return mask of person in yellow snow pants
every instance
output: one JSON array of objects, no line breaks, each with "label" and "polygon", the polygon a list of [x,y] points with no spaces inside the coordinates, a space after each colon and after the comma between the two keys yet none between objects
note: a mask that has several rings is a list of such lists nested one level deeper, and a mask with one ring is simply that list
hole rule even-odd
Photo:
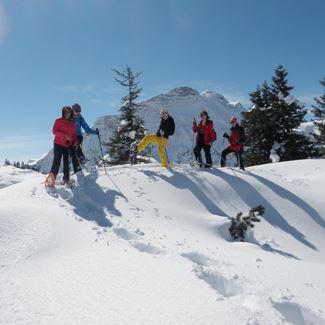
[{"label": "person in yellow snow pants", "polygon": [[137,152],[143,151],[149,143],[154,143],[158,145],[158,151],[162,166],[166,168],[168,167],[168,161],[166,153],[166,147],[168,143],[168,137],[174,134],[175,129],[175,125],[174,120],[169,114],[167,110],[162,109],[160,112],[160,117],[161,119],[158,131],[154,134],[148,135],[144,137],[140,143],[136,145]]},{"label": "person in yellow snow pants", "polygon": [[148,145],[153,143],[158,145],[158,152],[162,166],[166,168],[168,167],[168,160],[166,154],[166,147],[168,143],[168,139],[165,138],[160,136],[160,137],[154,134],[152,134],[144,137],[141,141],[137,146],[137,151],[140,152],[144,150]]}]

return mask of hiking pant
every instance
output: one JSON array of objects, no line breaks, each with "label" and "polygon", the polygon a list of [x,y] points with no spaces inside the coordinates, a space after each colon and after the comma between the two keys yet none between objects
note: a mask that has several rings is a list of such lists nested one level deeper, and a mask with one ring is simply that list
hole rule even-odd
[{"label": "hiking pant", "polygon": [[64,147],[57,144],[54,144],[54,157],[51,169],[51,173],[53,173],[56,177],[59,171],[61,160],[62,156],[63,158],[63,179],[67,181],[69,181],[69,147]]},{"label": "hiking pant", "polygon": [[206,165],[212,166],[212,160],[210,150],[211,150],[211,146],[209,145],[204,145],[204,143],[198,143],[194,148],[194,153],[196,160],[199,164],[202,164],[201,150],[203,149],[205,153],[206,163]]},{"label": "hiking pant", "polygon": [[83,140],[83,136],[77,136],[78,141],[78,145],[77,149],[74,149],[72,146],[70,149],[70,154],[71,156],[74,173],[76,173],[82,169],[80,165],[80,161],[85,159],[85,157],[82,151],[82,147],[81,147]]},{"label": "hiking pant", "polygon": [[220,166],[223,167],[226,165],[226,156],[230,153],[234,152],[239,163],[240,169],[245,170],[242,155],[242,151],[236,151],[229,148],[231,147],[229,147],[223,150],[221,155]]},{"label": "hiking pant", "polygon": [[154,143],[158,145],[158,152],[162,166],[167,168],[168,166],[168,160],[166,154],[166,147],[168,143],[168,139],[161,137],[156,136],[158,135],[151,134],[153,135],[149,135],[145,136],[137,146],[137,151],[140,152],[144,150],[149,144]]}]

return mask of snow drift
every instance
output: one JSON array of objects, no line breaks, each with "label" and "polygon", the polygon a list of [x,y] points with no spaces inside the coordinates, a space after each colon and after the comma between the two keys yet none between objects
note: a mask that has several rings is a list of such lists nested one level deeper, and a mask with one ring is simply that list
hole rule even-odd
[{"label": "snow drift", "polygon": [[[240,324],[325,324],[325,240],[324,236],[325,214],[323,187],[325,180],[324,160],[306,160],[250,167],[245,173],[232,168],[204,170],[193,169],[187,165],[175,165],[171,171],[152,165],[119,166],[108,168],[108,176],[99,168],[97,178],[87,174],[72,191],[59,187],[57,196],[49,196],[44,189],[44,176],[35,172],[0,166],[0,324]],[[229,218],[258,204],[264,205],[266,211],[261,223],[249,233],[248,242],[232,242],[228,232]]]}]

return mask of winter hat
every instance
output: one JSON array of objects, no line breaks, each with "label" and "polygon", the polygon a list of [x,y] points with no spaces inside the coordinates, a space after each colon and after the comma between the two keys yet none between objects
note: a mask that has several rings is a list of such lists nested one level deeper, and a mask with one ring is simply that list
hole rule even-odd
[{"label": "winter hat", "polygon": [[77,112],[81,112],[81,106],[77,103],[73,104],[72,107],[73,111]]}]

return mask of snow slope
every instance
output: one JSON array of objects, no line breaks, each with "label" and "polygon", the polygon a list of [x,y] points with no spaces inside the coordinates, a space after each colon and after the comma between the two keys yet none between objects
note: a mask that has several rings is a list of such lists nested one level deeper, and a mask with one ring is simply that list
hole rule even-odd
[{"label": "snow slope", "polygon": [[[325,236],[325,212],[323,185],[325,181],[325,160],[305,160],[250,167],[245,173],[231,168],[206,170],[193,169],[187,165],[175,165],[171,171],[152,165],[119,166],[108,168],[108,177],[100,168],[97,178],[89,175],[77,180],[81,184],[72,190],[59,188],[57,195],[49,195],[44,189],[44,176],[35,172],[0,166],[0,324],[222,324],[325,324]],[[258,204],[267,208],[263,219],[248,236],[248,242],[231,242],[228,232],[229,218]]]},{"label": "snow slope", "polygon": [[[174,136],[170,137],[169,144],[167,148],[170,161],[180,163],[188,162],[193,159],[193,150],[194,142],[192,128],[192,121],[194,116],[199,121],[199,115],[202,110],[208,111],[216,129],[218,138],[213,146],[212,153],[213,158],[216,163],[220,161],[220,151],[227,145],[223,143],[222,134],[230,128],[229,120],[232,115],[236,116],[240,119],[240,114],[244,109],[239,102],[235,103],[229,102],[225,97],[218,93],[211,91],[204,91],[201,95],[197,90],[187,87],[180,87],[174,89],[167,93],[159,95],[141,103],[143,107],[139,114],[143,118],[148,133],[156,133],[160,122],[159,113],[161,109],[167,109],[174,118],[176,125],[176,130]],[[98,118],[93,127],[99,129],[103,144],[108,142],[111,135],[118,125],[118,116],[104,116]],[[83,149],[88,159],[94,163],[101,158],[101,153],[97,137],[92,135],[86,135],[84,138]],[[48,154],[34,162],[42,172],[48,173],[50,169],[53,158],[53,153],[51,150]],[[152,154],[154,158],[159,157],[155,147]],[[84,109],[85,118],[87,119],[87,108]]]}]

